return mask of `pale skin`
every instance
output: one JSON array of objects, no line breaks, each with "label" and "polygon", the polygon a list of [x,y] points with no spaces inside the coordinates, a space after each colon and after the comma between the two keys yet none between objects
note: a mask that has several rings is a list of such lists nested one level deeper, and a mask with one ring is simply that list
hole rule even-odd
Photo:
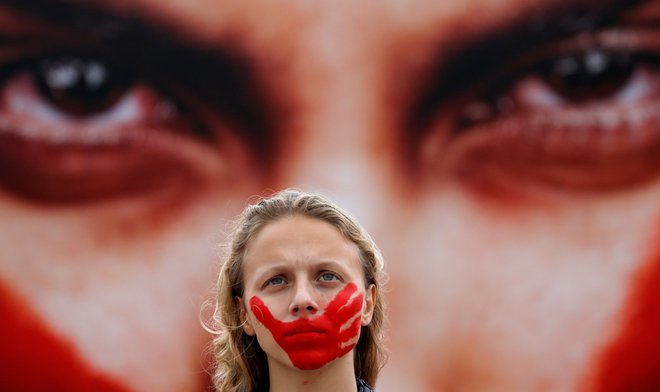
[{"label": "pale skin", "polygon": [[[3,181],[0,196],[0,282],[61,340],[70,344],[90,367],[136,391],[201,391],[209,380],[200,369],[200,356],[209,338],[197,323],[200,304],[209,294],[217,273],[216,243],[225,242],[223,223],[240,212],[251,195],[293,186],[323,193],[354,214],[378,242],[387,261],[390,359],[379,378],[378,391],[571,391],[587,387],[599,354],[618,334],[634,275],[647,264],[649,246],[658,228],[660,189],[657,162],[643,164],[643,176],[608,176],[648,146],[631,142],[631,154],[615,160],[610,149],[630,141],[606,138],[610,129],[638,129],[640,123],[626,118],[641,106],[656,125],[659,71],[648,63],[635,64],[635,77],[627,78],[614,92],[576,103],[566,99],[533,69],[517,65],[537,56],[561,57],[550,49],[555,42],[529,30],[513,36],[532,39],[531,46],[466,63],[478,66],[462,81],[449,74],[454,90],[442,93],[420,130],[410,124],[416,104],[448,70],[463,48],[477,41],[490,48],[493,31],[548,12],[562,2],[553,0],[338,1],[313,3],[301,1],[133,0],[79,2],[116,16],[131,14],[159,38],[148,43],[175,41],[172,37],[217,56],[236,55],[256,95],[241,109],[249,119],[264,111],[265,137],[246,131],[243,120],[230,121],[215,105],[225,85],[214,80],[215,61],[200,84],[182,88],[168,85],[197,74],[197,68],[163,72],[155,81],[147,79],[172,61],[165,53],[135,77],[155,89],[134,91],[126,112],[103,109],[105,117],[58,116],[44,108],[46,100],[19,74],[1,84],[0,107],[10,133],[45,128],[71,130],[65,141],[103,122],[108,132],[128,123],[131,139],[155,130],[159,138],[139,139],[133,155],[120,148],[116,158],[100,159],[91,147],[78,156],[66,148],[61,169],[53,153],[32,155],[21,149],[0,172],[33,167],[15,181]],[[526,127],[503,133],[469,101],[487,99],[470,81],[489,72],[497,60],[517,75],[502,88],[522,110],[504,119],[569,119],[582,126],[547,127],[547,140],[527,139]],[[31,24],[39,16],[20,17],[7,5],[0,7],[0,34],[9,37],[35,37],[38,41],[79,47],[81,37],[93,39],[88,26],[55,28],[47,21]],[[163,132],[152,102],[159,97],[184,102],[216,136],[212,143],[176,119],[165,123],[176,132]],[[653,30],[658,23],[658,1],[651,1],[630,12],[628,24],[613,22],[604,29],[638,32],[641,15]],[[126,178],[143,165],[127,159],[138,156],[167,180],[136,192]],[[454,129],[460,112],[477,112],[478,125],[468,129]],[[511,153],[507,146],[525,147],[530,141],[549,153]],[[484,163],[468,158],[475,144],[494,158]],[[647,53],[658,47],[631,40],[625,50]],[[94,169],[92,175],[73,176],[77,162]],[[605,9],[607,2],[583,1],[588,11]],[[116,46],[103,52],[133,64]],[[556,41],[582,42],[575,33],[562,33]],[[51,145],[56,136],[37,132],[36,139]],[[96,195],[94,185],[116,194],[112,199]],[[583,135],[590,142],[583,145],[566,135]],[[256,147],[266,138],[271,157]],[[68,186],[44,189],[48,179]],[[22,181],[44,169],[40,181]],[[181,55],[184,63],[207,64]],[[546,48],[542,55],[530,52],[529,47]],[[16,96],[28,106],[5,101]],[[571,180],[557,182],[554,172]],[[546,26],[562,25],[551,17]],[[111,178],[97,186],[95,178]]]},{"label": "pale skin", "polygon": [[[256,296],[263,300],[277,320],[288,322],[303,318],[311,319],[321,315],[328,304],[340,290],[350,283],[354,283],[364,298],[359,316],[363,327],[368,325],[372,317],[376,292],[375,285],[365,286],[364,275],[356,246],[342,236],[334,226],[317,219],[300,216],[282,218],[265,226],[250,243],[245,255],[244,274],[245,291],[243,297],[238,299],[243,306],[242,317],[245,323],[244,330],[249,335],[256,336],[268,359],[271,392],[282,391],[315,391],[356,390],[353,350],[317,370],[302,371],[294,366],[284,350],[274,341],[270,331],[256,319],[248,303],[248,299]],[[357,336],[345,343],[350,344],[357,341]]]}]

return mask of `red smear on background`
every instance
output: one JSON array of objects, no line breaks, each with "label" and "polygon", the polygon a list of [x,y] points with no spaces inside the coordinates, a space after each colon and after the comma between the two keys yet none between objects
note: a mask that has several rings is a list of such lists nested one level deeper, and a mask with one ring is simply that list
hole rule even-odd
[{"label": "red smear on background", "polygon": [[89,367],[69,343],[63,341],[49,330],[28,307],[9,292],[6,287],[0,285],[0,313],[2,317],[0,321],[0,391],[66,391],[77,392],[88,391],[111,392],[125,392],[129,390],[113,379]]},{"label": "red smear on background", "polygon": [[[342,347],[342,344],[358,336],[361,322],[360,317],[355,317],[361,309],[363,296],[359,294],[351,299],[352,295],[358,290],[354,283],[350,283],[336,295],[326,308],[323,314],[312,319],[300,319],[290,322],[283,322],[275,319],[268,308],[261,299],[255,296],[250,299],[251,308],[256,318],[270,330],[275,340],[287,354],[295,367],[304,370],[311,370],[320,368],[331,361],[344,355],[352,350],[356,343]],[[341,330],[341,326],[355,318],[346,329]]]},{"label": "red smear on background", "polygon": [[602,361],[599,363],[596,378],[595,391],[604,392],[631,392],[660,391],[660,247],[657,243],[653,243],[649,253],[653,255],[651,260],[639,271],[633,284],[631,294],[625,307],[626,311],[622,331],[605,351]]}]

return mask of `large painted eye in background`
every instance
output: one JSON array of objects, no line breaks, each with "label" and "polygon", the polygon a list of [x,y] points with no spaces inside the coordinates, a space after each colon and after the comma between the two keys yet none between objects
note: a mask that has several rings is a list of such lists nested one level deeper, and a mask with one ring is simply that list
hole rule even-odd
[{"label": "large painted eye in background", "polygon": [[623,90],[630,81],[630,78],[634,71],[638,70],[638,60],[629,53],[605,50],[598,48],[579,53],[569,54],[545,63],[540,68],[539,76],[557,96],[566,101],[576,103],[593,101],[612,97]]},{"label": "large painted eye in background", "polygon": [[[607,40],[595,33],[591,38],[579,37],[572,43],[544,48],[515,61],[490,83],[463,101],[460,108],[443,122],[450,130],[445,136],[441,170],[448,170],[467,184],[488,192],[522,190],[602,193],[621,190],[640,185],[660,176],[660,77],[659,56],[650,45],[608,45]],[[660,42],[660,35],[654,33],[644,39],[622,41],[620,34],[617,42]],[[638,38],[643,32],[626,32],[629,36]]]},{"label": "large painted eye in background", "polygon": [[65,57],[54,59],[46,59],[38,63],[33,73],[33,77],[40,93],[45,98],[54,106],[66,113],[78,116],[88,116],[100,113],[112,107],[124,95],[131,82],[127,76],[115,70],[111,70],[104,64],[97,60],[91,60],[72,57]]},{"label": "large painted eye in background", "polygon": [[185,189],[219,167],[217,147],[200,135],[198,119],[181,109],[180,104],[147,81],[137,78],[119,67],[114,67],[98,59],[81,56],[51,56],[6,66],[0,84],[0,186],[3,191],[22,200],[53,205],[100,201],[110,198]]}]

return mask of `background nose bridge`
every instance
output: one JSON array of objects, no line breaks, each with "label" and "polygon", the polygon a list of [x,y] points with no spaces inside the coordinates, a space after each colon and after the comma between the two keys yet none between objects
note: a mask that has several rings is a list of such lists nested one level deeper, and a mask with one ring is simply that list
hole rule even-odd
[{"label": "background nose bridge", "polygon": [[378,214],[385,199],[390,197],[383,189],[391,193],[392,185],[397,186],[398,159],[401,155],[398,147],[396,122],[388,115],[393,112],[384,83],[388,74],[379,61],[384,52],[370,42],[349,35],[338,41],[337,34],[342,34],[345,20],[339,17],[314,26],[321,34],[308,34],[300,45],[309,56],[300,61],[294,61],[288,79],[295,104],[289,114],[282,154],[274,184],[275,189],[295,187],[325,195],[350,212],[369,230],[377,227]]},{"label": "background nose bridge", "polygon": [[[396,152],[392,150],[394,134],[392,130],[371,115],[375,111],[372,106],[377,104],[370,95],[364,96],[362,102],[338,102],[337,95],[350,94],[350,89],[337,87],[328,92],[325,99],[309,108],[302,122],[298,123],[294,135],[293,148],[287,149],[287,155],[276,188],[295,187],[325,195],[350,212],[364,224],[370,221],[380,199],[383,195],[381,190],[390,188],[389,183],[393,177]],[[366,94],[362,92],[353,95],[359,96]]]},{"label": "background nose bridge", "polygon": [[[293,60],[288,74],[289,88],[293,96],[295,110],[291,111],[287,126],[288,140],[284,149],[286,156],[284,185],[315,186],[321,190],[325,189],[353,187],[361,179],[371,177],[373,173],[368,173],[368,162],[375,151],[375,145],[380,141],[373,135],[386,133],[382,126],[390,122],[382,117],[384,107],[382,86],[383,70],[378,59],[382,52],[373,48],[372,42],[353,35],[346,25],[346,15],[331,15],[311,26],[311,30],[300,43],[301,57]],[[349,17],[360,18],[359,13]]]}]

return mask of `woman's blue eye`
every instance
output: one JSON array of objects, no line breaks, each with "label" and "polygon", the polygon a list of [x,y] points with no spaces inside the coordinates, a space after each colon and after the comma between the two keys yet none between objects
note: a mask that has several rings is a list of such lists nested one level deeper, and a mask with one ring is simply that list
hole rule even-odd
[{"label": "woman's blue eye", "polygon": [[274,277],[267,282],[267,285],[281,285],[287,282],[281,277]]},{"label": "woman's blue eye", "polygon": [[327,272],[325,273],[324,273],[320,276],[320,280],[324,281],[328,281],[339,280],[338,276],[333,273]]}]

